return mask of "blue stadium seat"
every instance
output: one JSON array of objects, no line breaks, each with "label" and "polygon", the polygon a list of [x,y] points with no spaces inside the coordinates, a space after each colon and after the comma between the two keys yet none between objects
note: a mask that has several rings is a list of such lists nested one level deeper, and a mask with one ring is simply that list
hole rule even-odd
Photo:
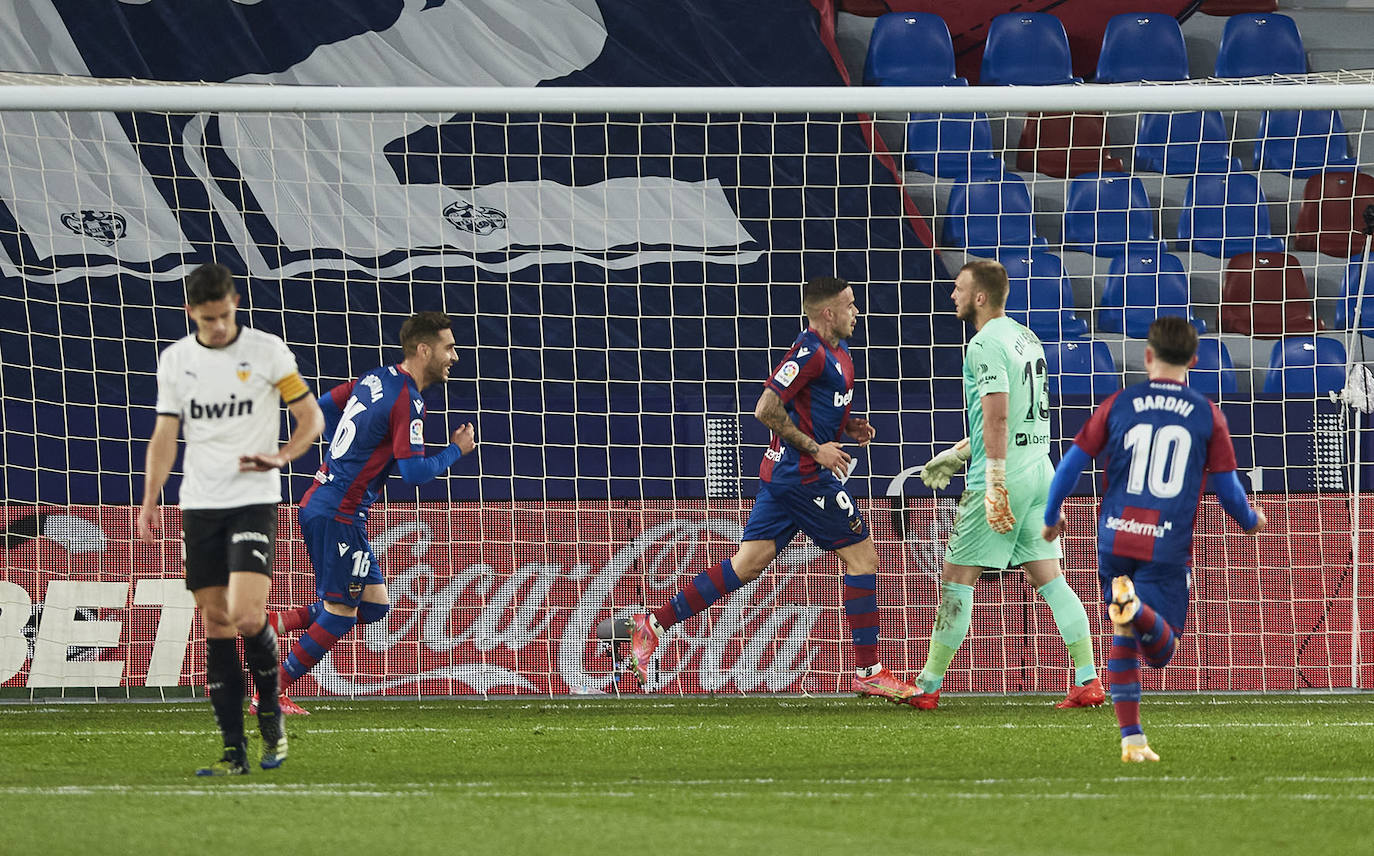
[{"label": "blue stadium seat", "polygon": [[1221,393],[1236,393],[1238,386],[1232,359],[1226,346],[1218,339],[1200,339],[1198,344],[1197,363],[1188,373],[1188,385],[1204,394],[1216,396]]},{"label": "blue stadium seat", "polygon": [[1262,117],[1254,149],[1254,165],[1256,169],[1276,170],[1298,177],[1307,177],[1327,169],[1355,169],[1358,161],[1348,155],[1348,138],[1339,112],[1319,110],[1266,111]]},{"label": "blue stadium seat", "polygon": [[1248,173],[1229,173],[1224,175],[1206,174],[1196,176],[1188,183],[1177,233],[1179,248],[1226,259],[1244,252],[1285,252],[1283,240],[1271,235],[1267,203],[1256,176]]},{"label": "blue stadium seat", "polygon": [[1104,396],[1120,389],[1120,375],[1106,343],[1101,341],[1068,341],[1053,343],[1043,343],[1048,366],[1050,391],[1052,396],[1071,395],[1087,395]]},{"label": "blue stadium seat", "polygon": [[1307,72],[1307,58],[1300,34],[1292,18],[1278,13],[1249,13],[1230,16],[1224,28],[1214,70],[1218,77],[1247,77],[1274,74],[1303,74]]},{"label": "blue stadium seat", "polygon": [[943,246],[967,249],[972,254],[993,257],[999,248],[1021,248],[1047,244],[1046,239],[1034,235],[1031,198],[1024,181],[1020,176],[1008,172],[1001,181],[979,181],[953,185],[946,206],[943,231]]},{"label": "blue stadium seat", "polygon": [[981,66],[980,83],[984,85],[1048,85],[1082,82],[1072,74],[1072,57],[1066,32],[1059,19],[1050,13],[1027,12],[999,14],[990,23]]},{"label": "blue stadium seat", "polygon": [[1157,241],[1154,224],[1155,214],[1142,182],[1126,173],[1118,172],[1081,174],[1070,181],[1066,196],[1063,232],[1064,250],[1084,252],[1099,256],[1117,256],[1124,252],[1128,243]]},{"label": "blue stadium seat", "polygon": [[1010,251],[999,253],[999,260],[1007,270],[1010,287],[1005,309],[1008,316],[1029,327],[1043,341],[1059,341],[1080,339],[1087,335],[1088,329],[1086,321],[1076,316],[1072,288],[1068,277],[1064,275],[1061,260],[1049,251],[1035,250],[1029,252],[1021,251]]},{"label": "blue stadium seat", "polygon": [[1187,80],[1189,76],[1188,58],[1181,28],[1174,16],[1156,13],[1127,13],[1116,15],[1109,19],[1103,38],[1095,78],[1098,83],[1145,81]]},{"label": "blue stadium seat", "polygon": [[1173,175],[1191,175],[1199,173],[1221,173],[1241,169],[1240,159],[1231,157],[1229,135],[1220,111],[1160,114],[1141,114],[1138,125],[1135,148],[1135,164],[1137,169]]},{"label": "blue stadium seat", "polygon": [[991,130],[985,113],[912,113],[907,126],[907,144],[906,167],[935,177],[966,181],[998,180],[1005,170],[1001,159],[993,153]]},{"label": "blue stadium seat", "polygon": [[1287,395],[1322,395],[1344,387],[1346,355],[1344,346],[1338,339],[1299,336],[1284,338],[1276,343],[1270,357],[1269,368],[1263,387],[1264,393],[1281,393]]},{"label": "blue stadium seat", "polygon": [[1123,332],[1131,338],[1147,338],[1149,325],[1158,317],[1170,315],[1184,317],[1201,333],[1206,333],[1206,322],[1191,316],[1188,277],[1182,262],[1178,257],[1155,248],[1129,247],[1124,254],[1113,259],[1099,303],[1098,329],[1109,332]]},{"label": "blue stadium seat", "polygon": [[[1347,329],[1355,322],[1356,310],[1362,285],[1364,297],[1359,306],[1359,330],[1364,335],[1374,337],[1374,270],[1370,270],[1367,275],[1363,274],[1364,267],[1364,256],[1355,256],[1348,261],[1341,288],[1343,297],[1337,304],[1334,319],[1336,329]],[[1362,274],[1367,277],[1363,285],[1361,281]]]},{"label": "blue stadium seat", "polygon": [[951,37],[945,21],[937,14],[913,12],[892,12],[877,17],[872,30],[863,72],[863,84],[868,85],[967,86],[967,80],[955,74],[955,63]]}]

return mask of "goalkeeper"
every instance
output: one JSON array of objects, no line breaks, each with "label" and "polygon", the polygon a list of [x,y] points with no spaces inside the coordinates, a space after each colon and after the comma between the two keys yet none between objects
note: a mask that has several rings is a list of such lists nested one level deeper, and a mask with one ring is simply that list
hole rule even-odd
[{"label": "goalkeeper", "polygon": [[942,489],[966,462],[971,462],[943,565],[940,603],[925,664],[915,681],[920,692],[908,702],[921,709],[935,709],[945,672],[970,627],[974,585],[984,569],[1021,567],[1048,604],[1073,661],[1075,681],[1059,708],[1098,706],[1106,697],[1095,668],[1089,622],[1082,601],[1067,584],[1060,566],[1060,548],[1041,538],[1041,523],[1054,470],[1049,458],[1047,365],[1042,345],[1033,332],[1005,315],[1004,306],[1010,285],[1004,267],[996,261],[975,261],[961,268],[952,295],[958,319],[971,323],[977,331],[969,343],[963,365],[963,386],[968,412],[970,436],[933,458],[919,472],[925,485]]}]

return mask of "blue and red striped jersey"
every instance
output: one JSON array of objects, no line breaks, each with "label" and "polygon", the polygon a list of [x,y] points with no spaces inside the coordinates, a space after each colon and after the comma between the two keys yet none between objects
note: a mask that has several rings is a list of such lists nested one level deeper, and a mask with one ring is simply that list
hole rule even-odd
[{"label": "blue and red striped jersey", "polygon": [[1104,400],[1075,438],[1074,443],[1091,457],[1106,452],[1098,536],[1099,551],[1146,561],[1182,564],[1190,562],[1196,513],[1207,474],[1236,470],[1236,456],[1225,417],[1212,401],[1184,384],[1157,378],[1127,387]]},{"label": "blue and red striped jersey", "polygon": [[[781,398],[790,419],[800,430],[820,443],[840,440],[849,414],[853,396],[854,369],[846,343],[842,340],[833,348],[826,344],[812,328],[807,328],[797,338],[765,384]],[[761,464],[759,474],[761,481],[774,484],[806,484],[824,478],[835,479],[834,475],[817,464],[814,458],[793,448],[775,434]]]},{"label": "blue and red striped jersey", "polygon": [[314,511],[332,510],[336,517],[366,519],[367,512],[398,459],[424,455],[423,428],[425,405],[415,380],[397,364],[371,370],[351,383],[342,384],[327,393],[324,410],[339,412],[338,422],[313,484],[301,500],[301,508],[308,506]]}]

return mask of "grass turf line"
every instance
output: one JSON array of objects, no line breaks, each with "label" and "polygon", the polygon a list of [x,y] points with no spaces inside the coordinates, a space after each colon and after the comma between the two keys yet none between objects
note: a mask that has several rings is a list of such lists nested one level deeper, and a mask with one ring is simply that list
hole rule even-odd
[{"label": "grass turf line", "polygon": [[966,853],[1099,853],[1117,850],[1228,853],[1374,853],[1374,698],[1365,694],[1316,697],[1171,697],[1141,706],[1147,733],[1164,760],[1158,765],[1122,765],[1111,709],[1057,711],[1051,697],[951,697],[932,713],[858,699],[726,698],[318,702],[309,718],[288,718],[292,754],[283,768],[233,779],[198,780],[190,773],[218,753],[208,704],[0,705],[0,853],[168,852],[244,853],[247,841],[263,840],[282,854],[366,852],[573,854],[642,845],[651,853],[853,853],[858,846]]}]

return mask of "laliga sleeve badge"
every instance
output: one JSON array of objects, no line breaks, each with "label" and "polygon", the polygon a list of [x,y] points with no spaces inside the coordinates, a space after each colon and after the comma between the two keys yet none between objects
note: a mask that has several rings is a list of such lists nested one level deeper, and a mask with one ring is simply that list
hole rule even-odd
[{"label": "laliga sleeve badge", "polygon": [[799,374],[800,368],[797,362],[790,360],[781,365],[774,377],[775,381],[784,388],[789,387]]},{"label": "laliga sleeve badge", "polygon": [[410,422],[409,438],[411,445],[423,445],[424,441],[423,434],[423,421],[419,419],[415,419]]}]

